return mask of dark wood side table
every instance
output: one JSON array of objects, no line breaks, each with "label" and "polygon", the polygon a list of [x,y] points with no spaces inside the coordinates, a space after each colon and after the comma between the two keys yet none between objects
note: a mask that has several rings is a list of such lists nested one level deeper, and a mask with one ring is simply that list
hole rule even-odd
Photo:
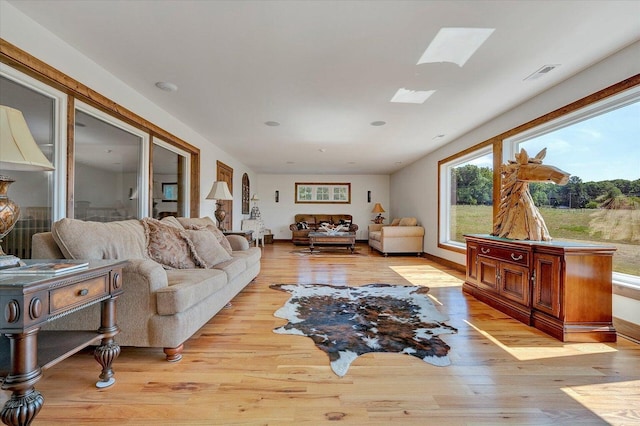
[{"label": "dark wood side table", "polygon": [[[102,368],[96,387],[107,387],[115,382],[112,364],[120,353],[120,348],[113,338],[120,331],[116,323],[116,300],[123,291],[122,269],[127,262],[123,260],[95,260],[83,269],[61,274],[20,275],[16,274],[0,274],[0,311],[5,314],[0,316],[0,376],[4,377],[1,389],[12,391],[12,395],[0,412],[0,419],[7,425],[29,425],[43,406],[44,398],[33,386],[42,376],[42,371],[52,366],[92,344],[98,344],[93,355]],[[70,313],[97,303],[101,303],[101,325],[97,331],[39,331],[42,325]],[[54,260],[27,260],[26,263],[49,262]]]},{"label": "dark wood side table", "polygon": [[228,231],[223,231],[224,236],[229,235],[238,235],[243,237],[246,238],[250,244],[253,240],[253,230],[226,230]]}]

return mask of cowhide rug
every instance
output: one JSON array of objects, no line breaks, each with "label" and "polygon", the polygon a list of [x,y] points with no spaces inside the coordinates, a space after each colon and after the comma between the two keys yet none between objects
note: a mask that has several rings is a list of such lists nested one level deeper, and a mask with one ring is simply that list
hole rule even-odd
[{"label": "cowhide rug", "polygon": [[449,347],[437,335],[457,333],[456,329],[443,323],[449,319],[438,311],[426,295],[429,289],[425,287],[372,284],[354,287],[313,284],[273,284],[271,288],[291,293],[291,297],[274,315],[289,321],[285,326],[274,329],[275,333],[309,336],[318,347],[329,355],[331,367],[338,376],[344,376],[352,362],[360,355],[372,352],[389,352],[409,354],[437,366],[450,365],[448,355]]}]

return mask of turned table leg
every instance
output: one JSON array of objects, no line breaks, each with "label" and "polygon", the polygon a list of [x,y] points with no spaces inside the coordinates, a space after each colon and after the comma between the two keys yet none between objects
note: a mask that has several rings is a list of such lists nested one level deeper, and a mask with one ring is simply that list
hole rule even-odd
[{"label": "turned table leg", "polygon": [[117,297],[113,297],[102,302],[101,309],[101,326],[97,332],[105,335],[101,342],[101,345],[95,348],[94,357],[98,363],[103,367],[99,379],[95,387],[102,388],[108,387],[115,383],[114,373],[112,368],[112,364],[119,355],[121,350],[118,344],[114,341],[114,337],[119,331],[116,321],[116,301]]},{"label": "turned table leg", "polygon": [[44,398],[34,387],[35,383],[41,378],[42,372],[37,363],[37,336],[39,328],[26,333],[6,334],[10,343],[11,360],[10,371],[2,385],[2,389],[12,391],[12,395],[0,412],[0,417],[4,424],[15,426],[30,425],[44,404]]}]

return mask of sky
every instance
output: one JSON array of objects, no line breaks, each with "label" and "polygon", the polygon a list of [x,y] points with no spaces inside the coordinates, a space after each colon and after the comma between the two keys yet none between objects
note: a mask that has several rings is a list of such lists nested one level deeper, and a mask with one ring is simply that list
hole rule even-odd
[{"label": "sky", "polygon": [[[546,146],[547,152],[542,164],[552,165],[572,175],[580,178],[583,182],[619,179],[635,180],[640,179],[640,101],[608,112],[520,143],[519,147],[524,147],[530,156],[534,156]],[[492,167],[492,153],[470,162],[480,167]]]},{"label": "sky", "polygon": [[574,176],[578,176],[583,182],[619,179],[635,180],[640,178],[640,101],[591,118],[538,137],[521,144],[527,151],[530,156],[534,156],[543,148],[547,147],[547,154],[542,163],[555,166]]}]

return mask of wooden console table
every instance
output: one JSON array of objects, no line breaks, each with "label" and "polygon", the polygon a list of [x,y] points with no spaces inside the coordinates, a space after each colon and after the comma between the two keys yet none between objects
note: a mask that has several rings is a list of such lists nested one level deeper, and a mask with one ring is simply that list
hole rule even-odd
[{"label": "wooden console table", "polygon": [[612,321],[612,259],[615,247],[573,242],[516,241],[485,235],[466,235],[467,247],[466,280],[462,289],[480,300],[526,324],[536,327],[562,341],[577,342],[615,342],[617,336]]},{"label": "wooden console table", "polygon": [[[115,382],[112,364],[121,351],[113,338],[120,331],[116,323],[116,299],[123,292],[122,269],[127,262],[123,260],[91,260],[86,268],[62,274],[42,274],[36,275],[0,274],[0,312],[4,312],[0,319],[0,376],[5,377],[1,389],[12,391],[12,395],[0,412],[0,419],[7,425],[29,425],[43,406],[44,398],[33,386],[43,376],[41,372],[90,345],[97,344],[93,356],[102,367],[96,387],[107,387]],[[62,316],[97,303],[101,303],[101,325],[97,331],[40,331],[41,326]],[[27,264],[41,262],[57,262],[54,260],[26,260]]]}]

